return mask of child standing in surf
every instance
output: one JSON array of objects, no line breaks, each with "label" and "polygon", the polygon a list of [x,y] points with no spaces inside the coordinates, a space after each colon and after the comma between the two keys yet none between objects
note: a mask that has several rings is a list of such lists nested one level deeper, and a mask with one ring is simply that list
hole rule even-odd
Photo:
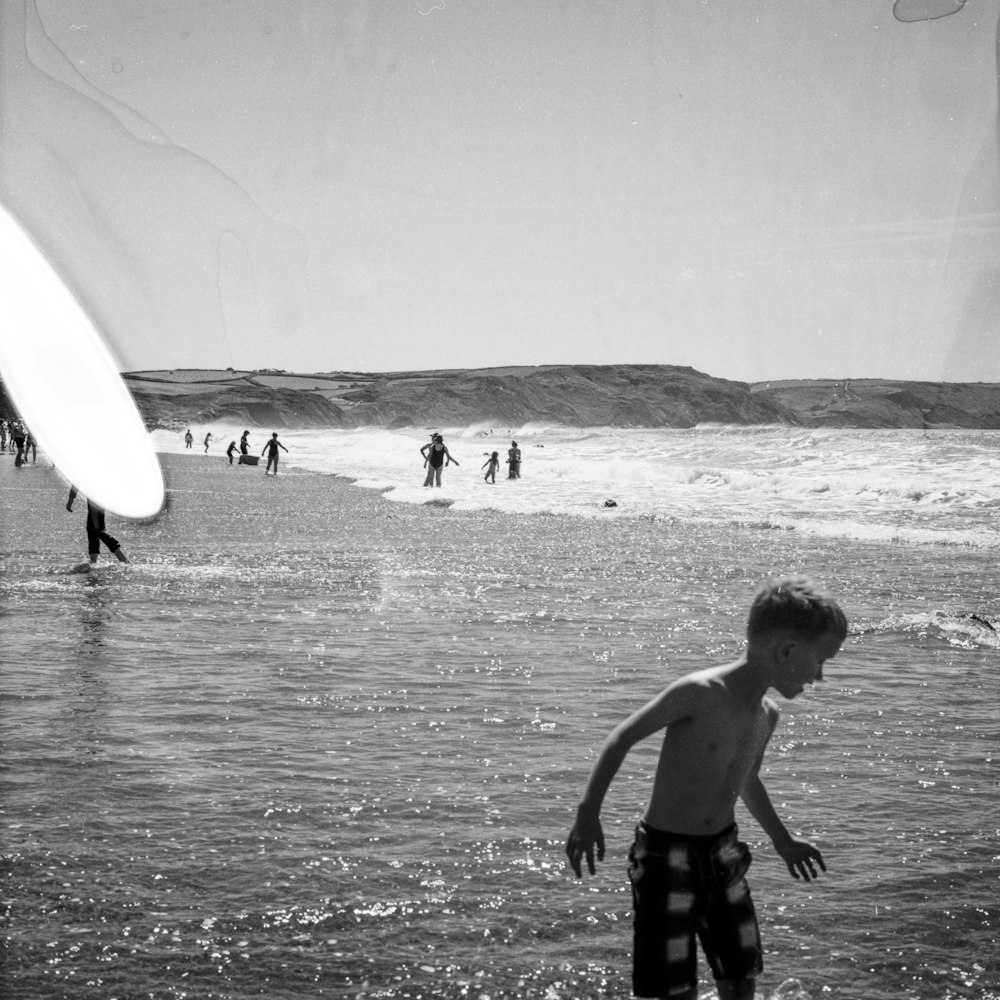
[{"label": "child standing in surf", "polygon": [[820,851],[807,842],[794,840],[777,815],[759,775],[763,754],[778,721],[779,708],[766,694],[771,687],[790,700],[822,676],[823,663],[835,655],[847,634],[846,618],[837,604],[803,577],[770,582],[757,593],[750,608],[746,651],[733,663],[700,670],[682,677],[612,731],[595,763],[565,848],[571,866],[579,878],[584,856],[591,875],[606,851],[599,813],[608,787],[632,745],[661,730],[665,732],[651,797],[628,858],[635,913],[633,987],[635,996],[697,998],[696,935],[700,941],[723,1000],[750,1000],[763,965],[758,926],[745,875],[751,859],[747,846],[738,839],[734,808],[738,797],[762,827],[794,878],[809,881],[826,868]]},{"label": "child standing in surf", "polygon": [[481,468],[486,469],[484,480],[495,484],[495,477],[499,467],[499,461],[498,452],[495,450]]}]

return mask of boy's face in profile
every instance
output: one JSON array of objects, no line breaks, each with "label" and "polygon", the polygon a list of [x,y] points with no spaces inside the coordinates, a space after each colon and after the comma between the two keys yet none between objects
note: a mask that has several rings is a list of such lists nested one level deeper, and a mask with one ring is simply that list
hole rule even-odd
[{"label": "boy's face in profile", "polygon": [[836,655],[844,639],[840,635],[832,632],[827,632],[814,639],[799,637],[787,639],[787,644],[783,644],[784,654],[783,670],[774,685],[785,698],[792,699],[802,692],[807,684],[811,684],[823,677],[822,669],[824,662]]}]

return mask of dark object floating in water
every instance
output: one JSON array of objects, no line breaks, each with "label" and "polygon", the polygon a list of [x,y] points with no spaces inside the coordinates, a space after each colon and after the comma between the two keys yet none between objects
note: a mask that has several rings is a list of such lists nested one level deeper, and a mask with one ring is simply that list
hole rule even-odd
[{"label": "dark object floating in water", "polygon": [[974,613],[967,616],[972,620],[983,626],[991,631],[995,632],[996,630],[990,622],[984,618]]},{"label": "dark object floating in water", "polygon": [[610,508],[617,507],[617,502],[613,500],[605,500],[604,506]]}]

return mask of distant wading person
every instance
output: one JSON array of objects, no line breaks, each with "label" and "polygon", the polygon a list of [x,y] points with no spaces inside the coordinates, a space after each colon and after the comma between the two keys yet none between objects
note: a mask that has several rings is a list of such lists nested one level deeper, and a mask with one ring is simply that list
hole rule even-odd
[{"label": "distant wading person", "polygon": [[213,436],[211,433],[207,433],[204,442],[204,450],[207,455],[209,448],[209,444]]},{"label": "distant wading person", "polygon": [[665,729],[649,803],[629,855],[634,915],[633,989],[636,996],[697,998],[696,935],[700,941],[723,1000],[750,1000],[763,963],[756,912],[744,876],[750,864],[750,850],[739,840],[733,807],[739,797],[773,843],[793,878],[811,881],[825,865],[820,851],[807,841],[795,841],[778,816],[758,773],[765,750],[778,722],[779,708],[767,694],[771,687],[790,700],[823,676],[823,663],[836,654],[847,633],[847,621],[838,605],[802,577],[768,583],[755,596],[748,616],[746,649],[735,662],[696,671],[681,678],[611,731],[594,765],[565,848],[570,865],[579,878],[584,857],[591,875],[606,851],[599,815],[607,789],[632,745]]},{"label": "distant wading person", "polygon": [[498,452],[494,451],[481,468],[487,469],[483,480],[495,483],[495,477],[499,467],[499,461]]},{"label": "distant wading person", "polygon": [[[102,508],[88,499],[87,504],[87,523],[86,527],[88,543],[88,551],[90,564],[96,564],[98,558],[101,541],[119,561],[125,563],[129,561],[122,550],[119,542],[105,531],[105,512]],[[76,487],[71,487],[65,509],[71,513],[73,509],[73,503],[78,493]]]},{"label": "distant wading person", "polygon": [[191,449],[192,447],[194,438],[190,429],[188,429],[184,436],[184,438],[186,449]]},{"label": "distant wading person", "polygon": [[459,465],[460,463],[451,456],[443,441],[442,434],[433,434],[431,443],[423,446],[420,450],[425,460],[425,465],[427,472],[423,487],[434,486],[441,487],[441,476],[443,467],[452,463]]},{"label": "distant wading person", "polygon": [[271,440],[267,442],[261,454],[263,456],[267,451],[268,459],[264,475],[267,475],[273,464],[275,477],[278,473],[279,448],[287,453],[288,449],[278,441],[278,436],[277,432],[273,432]]},{"label": "distant wading person", "polygon": [[249,450],[248,437],[249,433],[246,429],[241,436],[239,448],[242,455],[247,455]]},{"label": "distant wading person", "polygon": [[521,452],[517,445],[517,441],[512,441],[511,447],[508,451],[508,456],[507,463],[509,467],[508,479],[520,479]]}]

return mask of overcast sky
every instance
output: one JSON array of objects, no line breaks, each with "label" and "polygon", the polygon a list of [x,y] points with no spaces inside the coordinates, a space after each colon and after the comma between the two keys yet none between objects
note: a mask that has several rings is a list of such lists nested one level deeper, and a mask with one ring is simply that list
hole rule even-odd
[{"label": "overcast sky", "polygon": [[996,29],[1000,0],[973,0],[951,16],[921,21],[962,6],[955,0],[914,0],[896,7],[888,0],[41,0],[18,16],[19,0],[5,0],[4,197],[80,295],[125,369],[221,366],[373,371],[553,363],[667,363],[746,381],[796,377],[882,377],[1000,381],[994,325],[1000,312],[1000,170],[998,166]]}]

